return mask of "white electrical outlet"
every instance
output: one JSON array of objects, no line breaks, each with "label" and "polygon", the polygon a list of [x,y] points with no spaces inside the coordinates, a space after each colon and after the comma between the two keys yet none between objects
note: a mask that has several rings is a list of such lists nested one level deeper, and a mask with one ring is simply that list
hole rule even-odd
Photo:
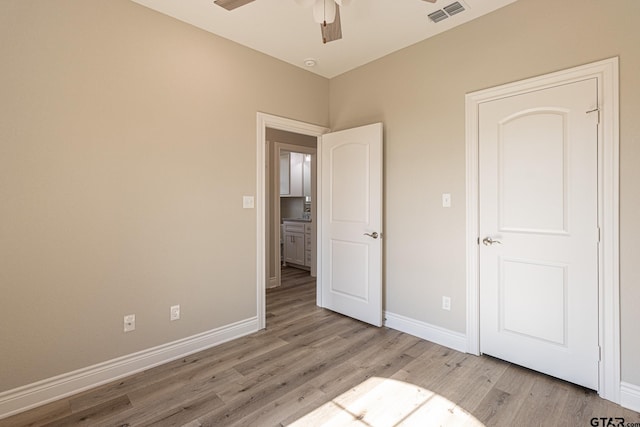
[{"label": "white electrical outlet", "polygon": [[180,305],[175,305],[170,307],[170,320],[172,321],[179,320],[180,318]]},{"label": "white electrical outlet", "polygon": [[135,330],[135,314],[131,314],[129,315],[125,315],[124,318],[124,332],[129,332]]},{"label": "white electrical outlet", "polygon": [[447,311],[451,310],[451,298],[447,296],[443,296],[442,299],[442,309]]}]

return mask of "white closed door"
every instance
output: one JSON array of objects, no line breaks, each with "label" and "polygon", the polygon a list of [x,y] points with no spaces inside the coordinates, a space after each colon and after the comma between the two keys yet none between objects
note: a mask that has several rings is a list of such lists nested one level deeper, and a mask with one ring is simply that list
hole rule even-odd
[{"label": "white closed door", "polygon": [[597,200],[598,135],[597,82],[594,78],[482,103],[479,107],[480,257],[480,346],[481,352],[593,389],[598,389],[598,244],[599,240]]},{"label": "white closed door", "polygon": [[382,326],[382,123],[370,125],[323,135],[321,153],[321,228],[320,237],[321,255],[320,259],[321,301],[322,306],[329,309],[377,326]]}]

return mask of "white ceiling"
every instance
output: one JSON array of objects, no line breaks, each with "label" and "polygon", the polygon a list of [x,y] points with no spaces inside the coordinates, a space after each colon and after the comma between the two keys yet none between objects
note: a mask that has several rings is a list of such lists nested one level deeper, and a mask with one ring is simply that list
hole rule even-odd
[{"label": "white ceiling", "polygon": [[[343,39],[325,44],[322,43],[320,25],[314,22],[312,9],[300,6],[293,0],[257,0],[230,12],[208,0],[131,0],[140,4],[294,65],[328,78],[333,77],[476,18],[511,3],[517,0],[458,0],[467,10],[435,24],[427,18],[428,14],[450,4],[456,0],[439,0],[434,4],[419,0],[353,0],[341,9]],[[314,58],[318,64],[314,67],[304,66],[307,58]]]}]

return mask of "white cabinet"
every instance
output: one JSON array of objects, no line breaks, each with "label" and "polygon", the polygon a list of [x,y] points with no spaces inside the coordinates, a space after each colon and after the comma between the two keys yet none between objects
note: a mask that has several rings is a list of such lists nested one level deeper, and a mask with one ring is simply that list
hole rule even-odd
[{"label": "white cabinet", "polygon": [[303,179],[303,174],[304,154],[295,152],[281,151],[280,154],[280,195],[284,197],[302,197],[304,188]]},{"label": "white cabinet", "polygon": [[304,245],[304,234],[300,233],[288,233],[286,236],[284,246],[285,262],[293,264],[304,265],[305,261],[304,256],[305,256]]},{"label": "white cabinet", "polygon": [[308,222],[290,221],[283,221],[283,254],[284,262],[297,265],[298,266],[311,267],[313,254],[312,231],[312,224]]},{"label": "white cabinet", "polygon": [[280,152],[279,172],[280,178],[280,195],[289,195],[290,191],[290,152]]},{"label": "white cabinet", "polygon": [[284,259],[285,263],[298,264],[296,265],[305,266],[305,224],[301,222],[295,222],[283,221],[284,230],[283,233]]}]

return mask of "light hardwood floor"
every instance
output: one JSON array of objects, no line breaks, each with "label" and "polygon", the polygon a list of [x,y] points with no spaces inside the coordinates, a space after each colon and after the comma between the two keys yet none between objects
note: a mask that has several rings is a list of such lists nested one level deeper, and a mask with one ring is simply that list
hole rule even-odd
[{"label": "light hardwood floor", "polygon": [[450,425],[491,426],[590,426],[592,417],[624,417],[625,423],[640,423],[640,415],[599,398],[595,392],[489,357],[477,357],[452,350],[388,328],[376,328],[315,306],[315,281],[305,272],[289,268],[283,272],[283,287],[267,291],[267,329],[222,345],[1,421],[0,426],[73,426],[77,425],[98,426],[276,426],[294,424],[300,426],[334,425],[373,426],[446,426]]}]

